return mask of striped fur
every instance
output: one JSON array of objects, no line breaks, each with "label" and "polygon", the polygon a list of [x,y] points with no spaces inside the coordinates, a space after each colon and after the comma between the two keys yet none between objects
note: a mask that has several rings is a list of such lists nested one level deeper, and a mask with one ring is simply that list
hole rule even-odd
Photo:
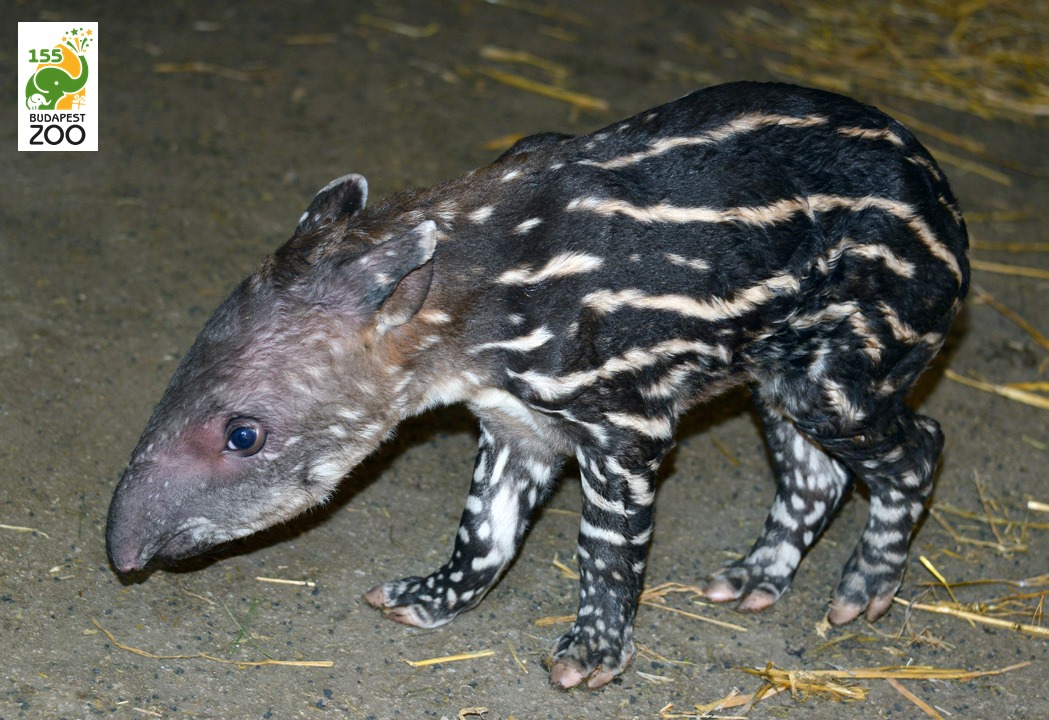
[{"label": "striped fur", "polygon": [[[747,556],[713,574],[707,596],[757,611],[775,603],[856,479],[866,485],[871,497],[869,521],[835,591],[829,617],[838,623],[885,613],[902,578],[910,536],[928,498],[943,439],[937,423],[906,408],[903,397],[940,347],[967,290],[966,232],[955,200],[934,160],[904,127],[881,113],[840,96],[783,85],[740,83],[703,90],[581,138],[547,133],[524,139],[488,167],[427,190],[402,193],[364,210],[367,186],[359,175],[340,178],[317,195],[291,239],[225,302],[187,355],[153,417],[114,496],[107,533],[111,559],[121,572],[193,553],[283,519],[327,497],[342,477],[405,417],[434,406],[465,401],[481,420],[480,442],[470,491],[449,561],[430,575],[387,582],[368,591],[365,598],[398,622],[433,628],[477,604],[511,561],[532,513],[555,480],[566,455],[578,459],[584,499],[577,547],[581,576],[578,619],[554,647],[551,680],[560,687],[605,685],[633,656],[632,624],[652,530],[655,473],[672,444],[678,418],[691,406],[742,382],[750,387],[762,419],[779,486],[764,529]],[[266,432],[261,452],[229,448],[230,429],[246,418]]]}]

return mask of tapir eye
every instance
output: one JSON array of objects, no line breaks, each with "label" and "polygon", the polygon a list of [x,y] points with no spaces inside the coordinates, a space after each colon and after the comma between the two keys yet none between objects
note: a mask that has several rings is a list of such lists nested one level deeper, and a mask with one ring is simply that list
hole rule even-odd
[{"label": "tapir eye", "polygon": [[239,418],[230,422],[227,432],[225,449],[238,455],[246,457],[254,454],[261,450],[265,442],[266,437],[264,429],[255,421],[243,418]]}]

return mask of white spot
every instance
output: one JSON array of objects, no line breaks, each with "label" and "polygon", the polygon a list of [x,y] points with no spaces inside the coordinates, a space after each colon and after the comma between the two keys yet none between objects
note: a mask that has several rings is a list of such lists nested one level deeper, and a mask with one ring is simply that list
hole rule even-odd
[{"label": "white spot", "polygon": [[525,466],[534,483],[540,487],[545,486],[550,480],[552,473],[551,468],[547,465],[537,461],[532,458],[528,458],[525,462]]},{"label": "white spot", "polygon": [[319,482],[325,485],[329,485],[340,480],[347,472],[344,464],[336,459],[328,459],[315,464],[311,468],[311,477],[314,481]]},{"label": "white spot", "polygon": [[790,512],[783,501],[778,496],[773,503],[770,512],[770,518],[782,526],[791,530],[795,530],[798,526],[798,522]]},{"label": "white spot", "polygon": [[475,515],[485,512],[485,504],[482,498],[474,495],[469,495],[465,505],[465,509]]},{"label": "white spot", "polygon": [[823,520],[827,512],[827,507],[825,501],[816,501],[813,505],[811,511],[803,517],[803,522],[808,526],[815,526]]},{"label": "white spot", "polygon": [[504,561],[504,557],[498,549],[492,549],[485,557],[475,557],[471,564],[472,570],[480,570],[492,567],[498,567],[502,565]]},{"label": "white spot", "polygon": [[486,205],[470,212],[467,216],[470,221],[479,224],[485,223],[490,217],[494,211],[494,207],[490,205]]},{"label": "white spot", "polygon": [[518,235],[525,234],[543,222],[542,218],[534,217],[521,222],[511,231]]},{"label": "white spot", "polygon": [[348,434],[347,430],[343,426],[336,424],[331,424],[326,429],[327,433],[339,439],[345,439]]},{"label": "white spot", "polygon": [[667,260],[674,264],[690,268],[699,271],[705,271],[710,269],[710,265],[707,261],[697,258],[687,258],[678,254],[666,253],[665,256]]},{"label": "white spot", "polygon": [[416,316],[420,321],[432,324],[446,324],[452,321],[451,316],[444,312],[436,310],[426,310],[417,314]]},{"label": "white spot", "polygon": [[781,543],[776,549],[775,558],[775,562],[764,566],[764,574],[776,577],[786,577],[791,575],[797,567],[801,559],[801,554],[799,549],[788,543]]}]

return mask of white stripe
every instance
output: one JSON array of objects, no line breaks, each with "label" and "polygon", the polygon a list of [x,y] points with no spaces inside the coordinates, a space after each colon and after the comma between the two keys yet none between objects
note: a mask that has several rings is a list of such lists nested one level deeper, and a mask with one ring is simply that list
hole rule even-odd
[{"label": "white stripe", "polygon": [[591,272],[601,267],[604,262],[602,258],[590,255],[570,252],[557,255],[550,259],[543,268],[537,271],[532,270],[530,266],[521,267],[506,271],[495,280],[499,283],[513,285],[525,285],[538,283],[550,279]]},{"label": "white stripe", "polygon": [[914,276],[915,270],[914,264],[900,257],[894,253],[884,244],[860,244],[852,242],[847,242],[847,251],[872,260],[881,260],[890,271],[904,278],[910,278]]},{"label": "white stripe", "polygon": [[605,461],[609,471],[626,480],[633,501],[636,505],[647,506],[653,503],[655,494],[653,484],[648,477],[628,471],[613,457],[608,457]]},{"label": "white stripe", "polygon": [[931,254],[945,263],[951,270],[956,279],[960,282],[962,277],[957,258],[940,242],[924,220],[917,216],[913,208],[906,204],[898,201],[872,196],[856,198],[828,195],[815,195],[808,198],[815,211],[824,212],[836,209],[845,209],[855,212],[870,208],[877,209],[890,214],[905,223],[915,236],[924,244]]},{"label": "white stripe", "polygon": [[700,370],[697,363],[682,363],[669,369],[666,374],[646,388],[642,388],[641,393],[644,397],[651,399],[667,399],[677,394],[681,387],[692,375]]},{"label": "white stripe", "polygon": [[879,309],[893,334],[896,339],[906,343],[915,344],[921,341],[922,337],[910,325],[903,321],[891,306],[884,302],[879,302]]},{"label": "white stripe", "polygon": [[644,223],[716,223],[737,222],[750,225],[768,225],[787,219],[800,212],[804,212],[812,218],[812,209],[804,197],[783,199],[766,206],[718,209],[707,207],[679,207],[663,202],[647,206],[638,206],[623,200],[595,197],[576,197],[566,205],[566,211],[588,211],[607,216],[619,214]]},{"label": "white stripe", "polygon": [[613,530],[603,528],[599,528],[591,524],[584,518],[580,521],[580,533],[587,537],[603,541],[609,544],[618,546],[626,544],[626,539],[619,533]]},{"label": "white stripe", "polygon": [[771,300],[781,292],[796,292],[800,290],[799,280],[787,272],[772,277],[761,283],[742,290],[732,300],[715,297],[705,301],[678,294],[658,295],[648,295],[637,289],[627,289],[619,291],[599,290],[584,296],[582,303],[601,313],[614,312],[625,306],[630,307],[671,312],[710,321],[717,321],[738,317]]},{"label": "white stripe", "polygon": [[664,417],[651,418],[634,414],[609,412],[604,415],[608,421],[617,426],[635,431],[655,439],[664,439],[672,437],[672,426],[669,420]]},{"label": "white stripe", "polygon": [[626,509],[621,501],[612,501],[606,498],[595,491],[588,481],[585,474],[581,474],[581,482],[585,500],[594,507],[604,512],[625,517],[627,513]]},{"label": "white stripe", "polygon": [[489,484],[494,487],[498,485],[501,480],[509,458],[510,452],[510,447],[504,447],[498,455],[494,464],[489,480]]},{"label": "white stripe", "polygon": [[526,352],[537,349],[555,336],[544,326],[540,326],[528,334],[509,340],[488,342],[472,347],[469,352],[475,354],[490,349],[506,349],[521,352]]},{"label": "white stripe", "polygon": [[897,146],[904,147],[904,142],[901,137],[887,128],[881,128],[843,127],[836,130],[837,133],[842,136],[866,140],[886,140]]},{"label": "white stripe", "polygon": [[662,360],[682,354],[695,353],[701,355],[717,357],[727,364],[730,359],[725,348],[701,342],[675,338],[660,343],[650,348],[633,348],[621,355],[608,360],[600,367],[592,370],[580,371],[559,377],[555,377],[529,370],[522,373],[507,370],[507,374],[528,383],[545,400],[553,400],[602,379],[608,379],[619,373],[639,370],[654,365]]},{"label": "white stripe", "polygon": [[761,128],[774,125],[805,128],[827,123],[826,117],[814,115],[800,117],[771,114],[751,113],[741,115],[726,124],[695,136],[683,136],[660,139],[651,143],[648,149],[602,162],[585,160],[580,163],[607,169],[613,169],[628,166],[682,147],[721,143],[736,135],[757,130]]},{"label": "white stripe", "polygon": [[501,551],[504,558],[512,557],[516,548],[516,538],[519,525],[521,521],[519,507],[519,501],[514,487],[503,486],[491,501],[490,508],[490,516],[492,525],[493,543]]},{"label": "white stripe", "polygon": [[716,223],[735,222],[752,225],[769,225],[786,220],[801,211],[814,220],[814,213],[843,209],[852,212],[875,209],[892,215],[905,224],[931,254],[945,263],[960,283],[962,275],[957,258],[939,241],[926,222],[917,215],[913,207],[905,203],[876,196],[854,197],[818,194],[806,197],[782,199],[766,206],[717,209],[705,207],[677,207],[664,202],[648,206],[637,206],[622,200],[593,197],[582,197],[571,200],[565,208],[569,211],[589,211],[604,215],[620,214],[645,223],[684,223],[703,222]]}]

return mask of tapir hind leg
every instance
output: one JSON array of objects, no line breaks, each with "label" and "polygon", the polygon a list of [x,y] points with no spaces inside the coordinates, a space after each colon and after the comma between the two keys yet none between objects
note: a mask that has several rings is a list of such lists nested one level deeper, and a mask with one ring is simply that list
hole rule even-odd
[{"label": "tapir hind leg", "polygon": [[853,475],[840,463],[802,434],[791,421],[759,400],[757,402],[778,482],[776,496],[768,514],[762,534],[745,557],[728,565],[716,573],[705,589],[706,596],[716,602],[739,600],[738,609],[746,611],[760,611],[774,603],[787,588],[804,554],[827,525],[846,493]]},{"label": "tapir hind leg", "polygon": [[[710,598],[723,601],[741,598],[741,609],[759,610],[772,604],[786,588],[805,550],[829,521],[851,477],[863,483],[871,493],[868,523],[837,587],[828,617],[834,623],[849,622],[863,613],[873,620],[888,610],[903,575],[910,538],[932,491],[934,470],[944,440],[936,421],[916,414],[903,403],[906,392],[938,348],[938,333],[908,344],[883,336],[874,353],[847,323],[811,334],[812,349],[795,341],[790,351],[813,358],[809,365],[780,363],[778,374],[757,378],[753,390],[764,417],[767,435],[779,477],[779,489],[763,533],[746,558],[717,574],[707,589]],[[765,349],[770,354],[782,348]]]}]

